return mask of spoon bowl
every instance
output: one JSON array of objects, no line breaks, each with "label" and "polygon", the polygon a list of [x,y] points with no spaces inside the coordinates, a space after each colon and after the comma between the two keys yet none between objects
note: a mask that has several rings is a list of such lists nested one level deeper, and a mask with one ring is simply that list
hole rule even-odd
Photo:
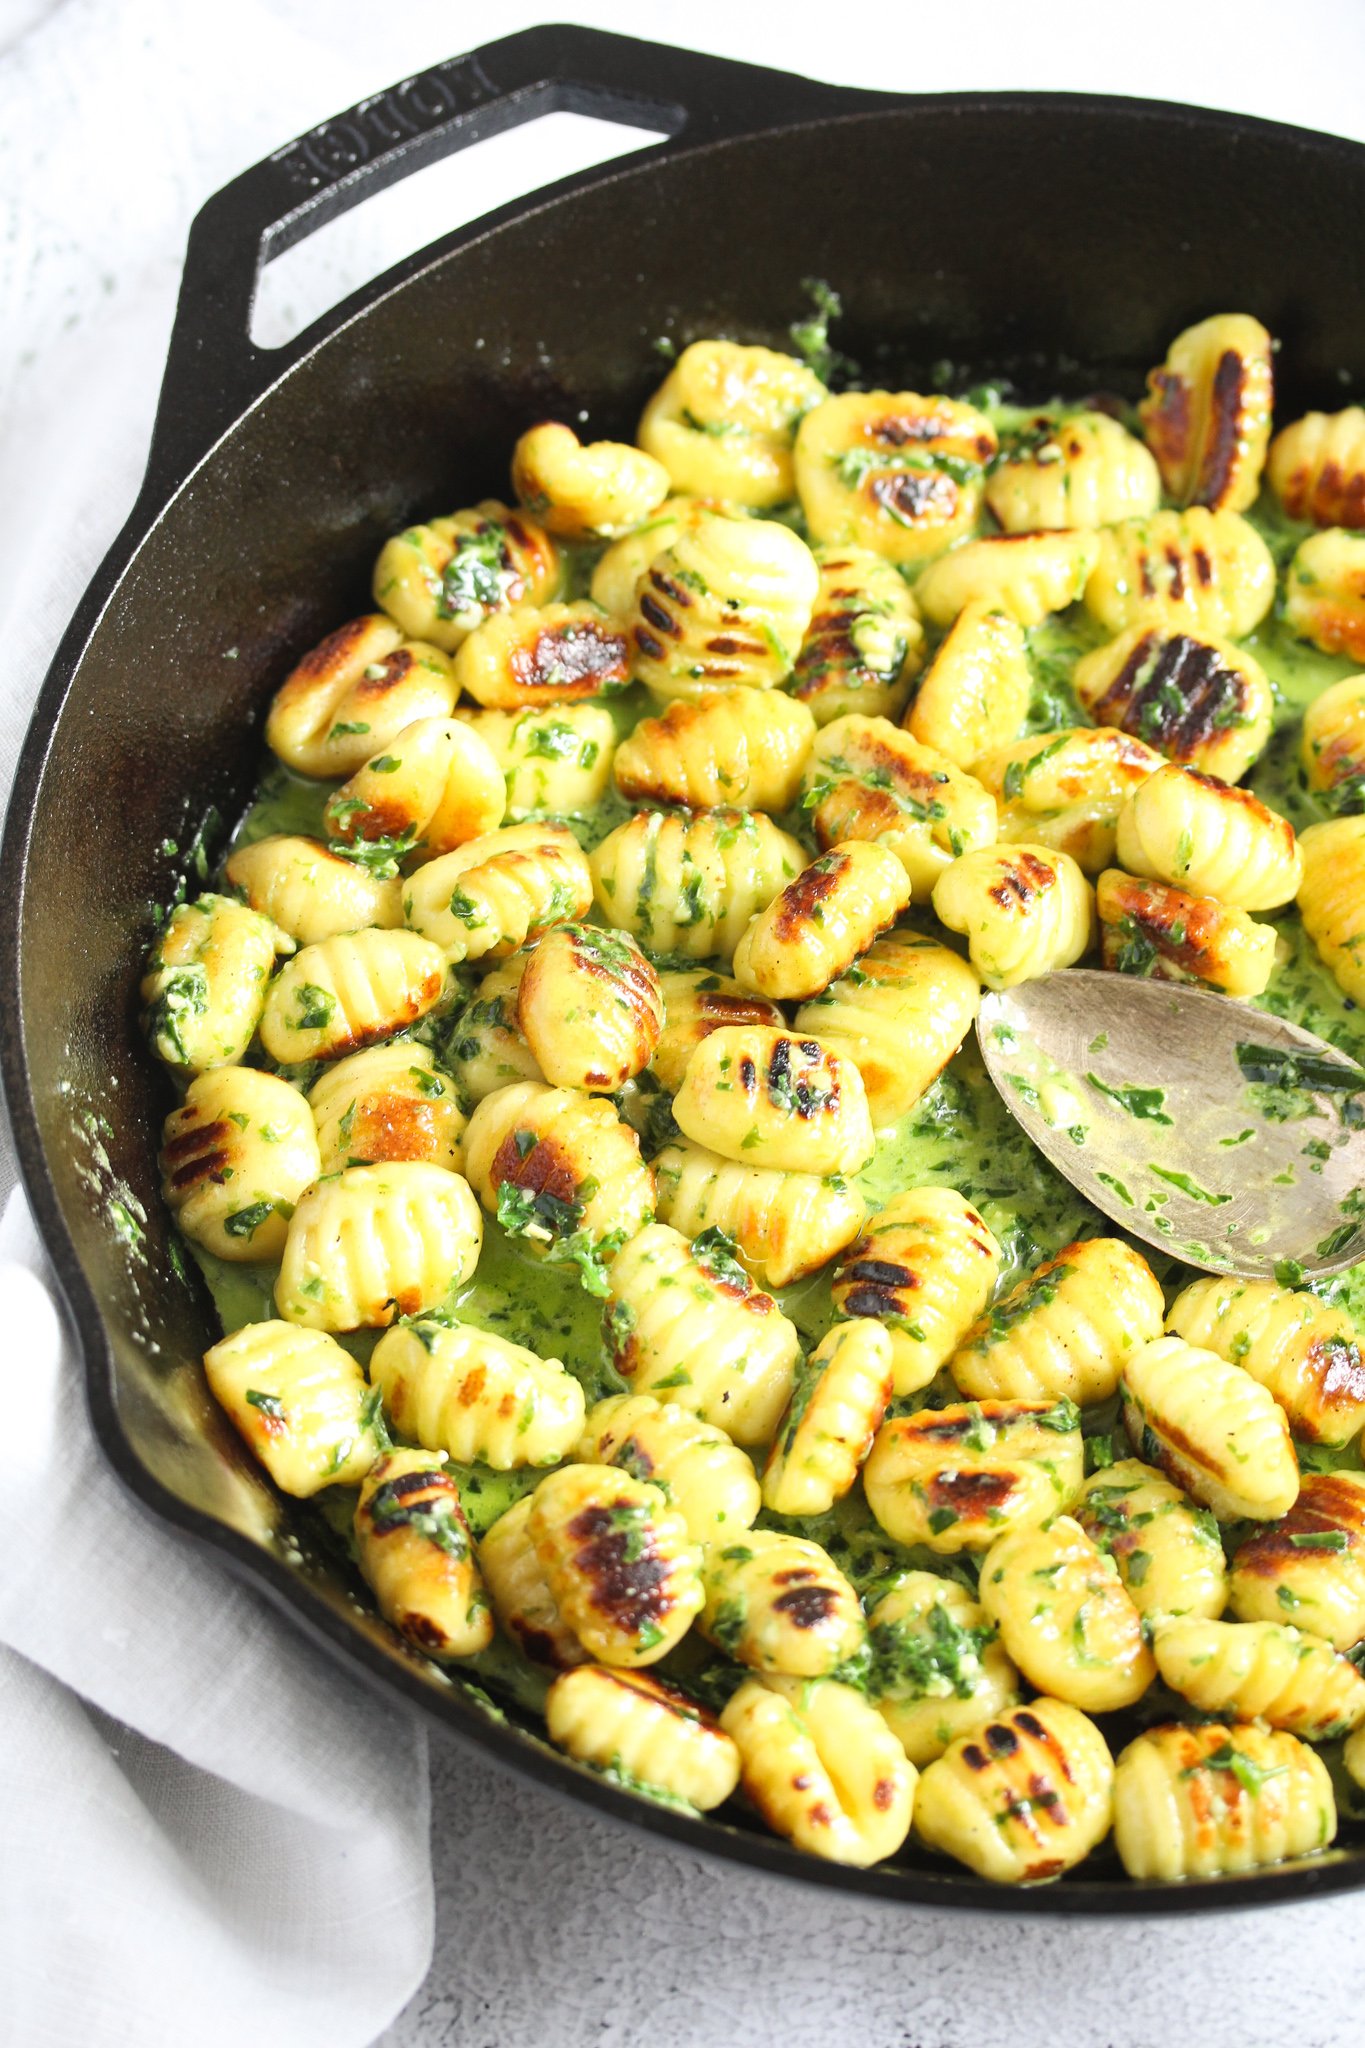
[{"label": "spoon bowl", "polygon": [[1007,1107],[1037,1148],[1096,1207],[1132,1235],[1197,1269],[1296,1284],[1335,1273],[1365,1258],[1365,1070],[1323,1040],[1294,1025],[1214,993],[1166,981],[1138,979],[1100,970],[1068,969],[984,996],[976,1026],[986,1069]]}]

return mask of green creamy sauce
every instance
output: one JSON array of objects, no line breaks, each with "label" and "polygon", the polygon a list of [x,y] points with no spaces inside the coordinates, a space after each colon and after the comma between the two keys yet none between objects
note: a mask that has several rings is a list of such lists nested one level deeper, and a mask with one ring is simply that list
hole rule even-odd
[{"label": "green creamy sauce", "polygon": [[[936,1183],[957,1189],[977,1207],[1004,1249],[1000,1294],[1062,1245],[1079,1237],[1114,1233],[1116,1227],[1059,1176],[1016,1126],[986,1074],[973,1035],[912,1113],[880,1141],[875,1158],[856,1180],[875,1212],[901,1189]],[[589,1403],[624,1388],[608,1362],[601,1335],[602,1303],[582,1290],[573,1267],[542,1263],[487,1217],[485,1246],[475,1281],[442,1304],[462,1319],[566,1365],[582,1382]],[[1263,666],[1278,693],[1277,730],[1246,784],[1300,828],[1324,815],[1306,793],[1298,766],[1299,725],[1305,705],[1352,667],[1294,640],[1274,614],[1245,644]],[[1365,1060],[1365,1021],[1320,962],[1292,910],[1275,918],[1283,958],[1259,1007],[1302,1024],[1357,1059]],[[975,1563],[899,1546],[880,1531],[857,1488],[826,1516],[782,1522],[764,1512],[759,1525],[789,1527],[821,1543],[863,1594],[897,1568],[926,1568],[974,1586]],[[1086,723],[1068,681],[1076,659],[1106,637],[1078,606],[1027,634],[1036,682],[1031,731]],[[272,761],[233,840],[236,846],[276,832],[323,836],[323,809],[334,785],[306,781]],[[273,1315],[273,1269],[232,1266],[195,1251],[226,1330]],[[537,1470],[502,1473],[452,1465],[476,1537],[536,1483]],[[511,1702],[535,1709],[548,1680],[500,1637],[489,1651],[461,1666]],[[735,1672],[693,1632],[659,1667],[692,1683],[703,1697],[723,1697]],[[828,1274],[819,1274],[781,1292],[780,1303],[811,1348],[833,1321]],[[1289,525],[1265,499],[1250,516],[1271,545],[1281,570],[1308,528]],[[1365,1325],[1364,1264],[1315,1290]],[[590,818],[568,820],[589,849],[631,813],[613,792]],[[336,1538],[348,1543],[355,1490],[337,1488],[311,1506]],[[610,702],[621,734],[657,707],[636,686]],[[906,1411],[959,1399],[945,1372],[930,1388],[895,1405]],[[1085,1412],[1085,1430],[1101,1444],[1118,1426],[1115,1401]],[[1190,1270],[1143,1247],[1170,1296],[1188,1281]],[[917,906],[906,922],[961,951],[962,943]],[[798,810],[779,821],[811,845],[808,816]],[[378,1332],[340,1339],[364,1363]],[[1360,1462],[1354,1450],[1339,1455],[1311,1453],[1312,1467]],[[488,963],[458,973],[461,988],[471,992],[488,968]],[[997,406],[995,414],[1005,424],[1018,412]],[[588,565],[577,562],[573,581],[585,582]]]}]

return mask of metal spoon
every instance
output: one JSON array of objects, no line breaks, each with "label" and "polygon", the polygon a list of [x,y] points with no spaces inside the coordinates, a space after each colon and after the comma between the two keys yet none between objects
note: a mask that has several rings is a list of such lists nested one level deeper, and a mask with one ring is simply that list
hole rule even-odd
[{"label": "metal spoon", "polygon": [[1332,1274],[1365,1258],[1365,1070],[1310,1032],[1224,996],[1166,982],[1073,968],[985,995],[976,1026],[987,1070],[1006,1105],[1035,1145],[1091,1203],[1133,1235],[1198,1269],[1291,1282]]}]

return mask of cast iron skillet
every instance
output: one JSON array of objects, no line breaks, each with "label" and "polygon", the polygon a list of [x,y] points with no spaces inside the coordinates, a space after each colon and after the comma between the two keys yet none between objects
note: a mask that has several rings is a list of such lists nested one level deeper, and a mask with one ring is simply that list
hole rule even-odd
[{"label": "cast iron skillet", "polygon": [[[1261,1875],[1163,1888],[1128,1884],[1111,1860],[1032,1893],[993,1887],[917,1852],[865,1874],[814,1861],[740,1822],[693,1822],[612,1789],[403,1649],[356,1601],[344,1573],[310,1546],[207,1396],[198,1360],[214,1329],[205,1297],[173,1273],[154,1160],[166,1093],[138,1033],[136,988],[150,905],[167,901],[183,869],[167,853],[210,808],[229,820],[242,806],[259,763],[258,714],[292,661],[339,621],[369,607],[368,572],[383,538],[404,524],[502,490],[513,437],[547,413],[627,436],[661,366],[652,341],[718,332],[781,344],[808,274],[830,279],[845,296],[844,347],[913,387],[935,389],[954,365],[1014,373],[1038,397],[1058,387],[1130,389],[1183,324],[1216,309],[1254,310],[1282,339],[1287,401],[1342,405],[1365,380],[1365,271],[1346,260],[1365,214],[1365,148],[1281,127],[1160,104],[1049,95],[907,97],[856,92],[580,29],[556,27],[514,36],[383,92],[283,149],[213,197],[194,222],[147,477],[133,514],[78,608],[40,696],[5,828],[1,909],[4,1086],[25,1181],[84,1353],[94,1428],[115,1470],[152,1512],[214,1548],[347,1666],[424,1707],[500,1761],[635,1825],[759,1868],[897,1900],[1049,1913],[1177,1910],[1307,1897],[1365,1884],[1365,1843]],[[668,140],[439,239],[276,352],[245,339],[259,266],[370,192],[469,142],[557,108],[658,128]]]}]

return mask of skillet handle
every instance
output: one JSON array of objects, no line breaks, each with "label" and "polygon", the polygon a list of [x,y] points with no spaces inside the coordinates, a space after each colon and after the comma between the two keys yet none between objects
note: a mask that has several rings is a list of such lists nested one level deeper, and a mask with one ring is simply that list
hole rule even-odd
[{"label": "skillet handle", "polygon": [[558,110],[663,130],[665,140],[634,155],[655,158],[798,120],[893,103],[894,96],[841,88],[743,63],[580,27],[557,25],[523,31],[442,63],[371,97],[293,141],[225,186],[205,204],[192,223],[144,491],[165,500],[235,419],[313,342],[307,332],[283,348],[261,349],[248,338],[251,308],[262,265],[372,194],[474,142]]}]

